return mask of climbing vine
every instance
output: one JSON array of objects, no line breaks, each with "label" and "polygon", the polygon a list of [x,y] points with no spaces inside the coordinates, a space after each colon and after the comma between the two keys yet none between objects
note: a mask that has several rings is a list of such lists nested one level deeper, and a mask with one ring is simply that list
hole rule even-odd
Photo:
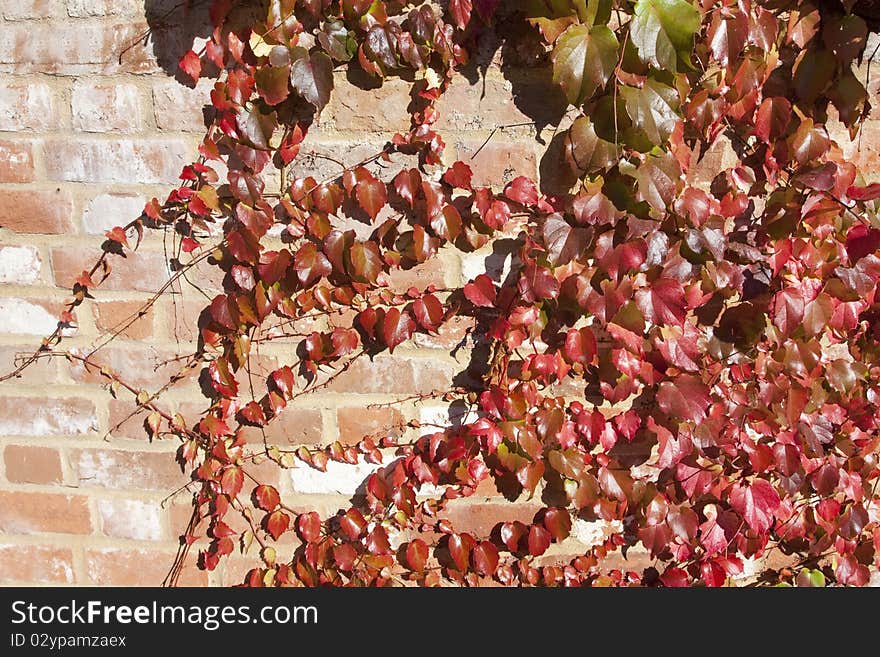
[{"label": "climbing vine", "polygon": [[[870,108],[864,82],[853,70],[864,59],[871,15],[857,2],[750,0],[460,0],[423,4],[393,0],[213,0],[211,38],[179,61],[183,76],[213,79],[211,116],[199,153],[165,201],[151,200],[140,219],[108,232],[101,261],[78,278],[59,328],[28,361],[60,353],[92,366],[94,356],[62,351],[62,329],[106,273],[113,256],[134,248],[144,230],[166,230],[175,236],[177,276],[205,261],[223,272],[224,289],[201,313],[199,349],[183,367],[203,370],[211,405],[195,423],[164,410],[160,396],[131,387],[110,368],[94,366],[115,386],[133,394],[150,433],[180,438],[179,458],[198,492],[181,553],[203,535],[211,541],[198,558],[207,570],[235,552],[254,558],[247,585],[481,585],[493,580],[507,586],[718,586],[735,583],[750,560],[774,554],[786,564],[764,572],[763,583],[864,585],[880,561],[880,415],[880,308],[875,297],[880,271],[880,183],[868,184],[830,136],[825,124],[838,119],[855,137]],[[452,384],[437,395],[468,410],[459,424],[427,429],[412,442],[383,435],[290,451],[244,441],[244,427],[266,428],[292,400],[327,386],[358,359],[368,359],[461,316],[473,318],[483,365],[468,384]],[[437,126],[438,101],[487,36],[516,38],[516,48],[558,85],[568,102],[559,177],[572,183],[559,192],[521,175],[500,190],[476,186],[467,162],[450,162]],[[409,131],[390,135],[381,152],[327,180],[291,176],[303,142],[333,93],[334,70],[356,69],[378,83],[393,76],[411,82]],[[329,461],[381,463],[351,505],[330,516],[291,509],[277,489],[254,478],[250,466],[259,457],[283,467],[327,468]],[[474,251],[501,235],[517,244],[505,279],[481,273],[459,289],[394,289],[390,274],[436,258],[442,250]],[[443,511],[451,500],[471,495],[488,478],[511,500],[540,499],[544,508],[529,522],[502,522],[485,536],[459,531]],[[291,361],[262,378],[252,374],[249,356],[271,327],[302,325],[333,312],[349,320],[330,329],[281,334],[297,345]],[[576,521],[604,522],[607,537],[574,559],[556,560],[551,545],[567,540]],[[606,556],[635,546],[647,549],[655,565],[638,572],[605,567]],[[737,161],[703,183],[692,177],[722,143]],[[275,543],[293,532],[300,540],[289,559]],[[266,179],[282,172],[282,193],[267,189]],[[285,248],[266,248],[268,235],[281,236]],[[387,165],[381,176],[368,166],[379,159]]]}]

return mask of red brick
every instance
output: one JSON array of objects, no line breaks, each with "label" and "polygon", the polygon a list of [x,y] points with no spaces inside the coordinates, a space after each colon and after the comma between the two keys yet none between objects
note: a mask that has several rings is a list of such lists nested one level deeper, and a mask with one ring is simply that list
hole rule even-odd
[{"label": "red brick", "polygon": [[[531,118],[519,110],[513,100],[513,93],[508,82],[504,80],[481,78],[473,84],[464,76],[457,76],[450,87],[441,97],[436,106],[441,116],[435,127],[442,133],[450,131],[491,130],[503,126],[530,122]],[[503,135],[496,134],[496,138],[504,139]]]},{"label": "red brick", "polygon": [[[127,252],[124,258],[110,256],[109,261],[111,271],[107,279],[100,284],[101,290],[128,290],[148,292],[156,292],[170,277],[169,268],[163,254],[140,250],[136,252]],[[58,287],[69,289],[84,270],[89,270],[100,257],[100,249],[53,248],[50,254],[55,283]],[[92,277],[96,283],[100,280],[100,273]]]},{"label": "red brick", "polygon": [[49,234],[67,234],[74,232],[73,221],[73,202],[69,193],[65,191],[19,190],[6,190],[3,195],[3,202],[0,206],[0,226],[18,233]]},{"label": "red brick", "polygon": [[518,520],[527,524],[532,522],[537,512],[545,506],[538,500],[510,502],[505,502],[501,500],[497,502],[481,503],[466,498],[451,501],[442,515],[450,520],[456,531],[461,532],[468,532],[480,537],[488,537],[497,523]]},{"label": "red brick", "polygon": [[19,23],[7,24],[0,32],[0,70],[19,74],[30,73],[42,73],[66,75],[109,75],[123,72],[148,73],[160,70],[156,63],[151,42],[144,43],[144,36],[148,30],[148,25],[141,21],[112,24],[98,24],[69,21],[62,24],[38,24]]},{"label": "red brick", "polygon": [[392,270],[389,279],[389,285],[393,291],[404,292],[413,286],[422,291],[432,284],[441,289],[446,286],[445,275],[449,265],[439,258],[434,258],[409,269],[398,269]]},{"label": "red brick", "polygon": [[376,408],[352,407],[344,407],[337,410],[338,439],[345,444],[355,444],[367,436],[376,437],[383,437],[389,435],[400,437],[404,431],[405,421],[401,413],[397,409],[389,407]]},{"label": "red brick", "polygon": [[175,452],[144,452],[97,448],[71,449],[70,458],[73,475],[79,486],[105,488],[117,490],[145,490],[173,492],[190,480],[188,476],[184,475],[176,461]]},{"label": "red brick", "polygon": [[[290,408],[285,409],[264,428],[267,442],[281,447],[304,444],[315,444],[321,442],[323,434],[323,428],[321,412],[315,409],[297,408]],[[263,442],[263,431],[256,427],[246,427],[243,433],[249,442]]]},{"label": "red brick", "polygon": [[213,112],[213,107],[210,102],[210,92],[214,84],[212,80],[203,79],[199,81],[195,88],[189,88],[173,80],[164,80],[155,84],[153,88],[153,98],[154,114],[157,127],[161,130],[175,132],[205,132],[205,112]]},{"label": "red brick", "polygon": [[[72,360],[68,367],[72,378],[78,382],[103,384],[108,382],[107,378],[101,374],[101,367],[109,367],[121,380],[139,389],[154,391],[166,384],[181,371],[182,363],[178,361],[168,362],[173,355],[169,352],[157,352],[144,345],[140,347],[109,347],[102,349],[91,357],[90,361],[96,365],[87,366],[80,361]],[[188,369],[184,374],[190,376],[195,376],[196,372]]]},{"label": "red brick", "polygon": [[[24,131],[47,131],[59,128],[61,121],[57,100],[50,86],[40,83],[21,84],[17,83],[1,83],[0,88],[0,130],[13,132]],[[0,52],[2,52],[3,34],[10,30],[20,29],[16,26],[5,26],[0,33]]]},{"label": "red brick", "polygon": [[34,545],[2,544],[0,548],[0,583],[6,584],[14,582],[30,585],[37,583],[61,585],[75,583],[72,551],[67,548]]},{"label": "red brick", "polygon": [[478,152],[484,139],[467,139],[456,143],[457,158],[469,165],[474,172],[473,185],[488,186],[499,189],[518,176],[523,175],[532,179],[537,179],[537,159],[533,143],[518,141],[510,141],[502,134],[497,134]]},{"label": "red brick", "polygon": [[60,455],[57,449],[44,447],[25,445],[7,445],[4,451],[5,472],[7,481],[14,483],[49,484],[60,483],[63,478]]},{"label": "red brick", "polygon": [[31,143],[26,141],[0,140],[0,183],[25,183],[34,181],[34,167]]},{"label": "red brick", "polygon": [[473,331],[475,327],[475,321],[472,317],[454,316],[442,324],[435,334],[418,333],[413,336],[414,343],[421,347],[441,350],[447,352],[462,344],[467,348],[473,348]]},{"label": "red brick", "polygon": [[48,180],[94,183],[132,183],[147,184],[176,182],[191,150],[182,139],[108,139],[80,137],[70,138],[47,139],[43,144]]},{"label": "red brick", "polygon": [[76,83],[72,96],[72,121],[74,130],[86,132],[116,132],[129,133],[138,131],[141,127],[140,102],[138,87],[132,84],[98,84],[87,82]]},{"label": "red brick", "polygon": [[31,246],[0,246],[0,283],[31,284],[37,281],[40,277],[42,260],[38,248]]},{"label": "red brick", "polygon": [[13,436],[77,435],[97,431],[98,423],[94,404],[89,400],[74,398],[33,398],[4,396],[0,398],[0,435]]},{"label": "red brick", "polygon": [[[29,365],[16,377],[2,383],[2,387],[11,388],[25,384],[37,384],[45,385],[58,382],[58,358],[41,358]],[[36,347],[32,344],[24,344],[20,346],[6,346],[0,347],[0,372],[9,373],[33,353]],[[0,250],[0,257],[2,257],[2,250]]]},{"label": "red brick", "polygon": [[360,358],[346,371],[340,374],[326,389],[332,392],[404,394],[420,394],[448,388],[455,371],[452,366],[434,359],[408,359],[397,356],[380,355],[371,361],[365,357]]},{"label": "red brick", "polygon": [[119,335],[124,338],[139,340],[152,336],[155,311],[155,306],[143,311],[144,301],[102,301],[93,305],[97,328],[103,332],[113,333],[119,331],[123,326],[127,326]]},{"label": "red brick", "polygon": [[347,83],[343,77],[337,77],[338,86],[331,98],[328,114],[335,123],[336,129],[340,131],[393,133],[407,131],[410,125],[410,116],[407,110],[410,100],[411,84],[405,80],[394,78],[387,79],[381,88],[365,89]]},{"label": "red brick", "polygon": [[109,419],[108,429],[114,438],[123,438],[146,441],[151,438],[144,427],[144,421],[147,416],[147,412],[143,410],[135,413],[137,409],[136,403],[132,398],[126,399],[108,399]]},{"label": "red brick", "polygon": [[29,534],[43,532],[49,532],[73,534],[87,534],[92,532],[90,515],[86,496],[80,496],[35,492],[22,492],[0,491],[0,532],[11,534]]},{"label": "red brick", "polygon": [[163,518],[164,514],[158,501],[147,501],[123,498],[97,499],[97,507],[101,532],[108,537],[147,541],[159,541],[164,539],[165,535]]},{"label": "red brick", "polygon": [[[87,573],[92,584],[102,586],[161,586],[174,563],[176,553],[171,550],[162,551],[156,550],[137,550],[107,547],[87,549],[85,555]],[[206,586],[208,582],[207,573],[196,568],[196,551],[191,551],[185,564],[179,582],[180,586]]]}]

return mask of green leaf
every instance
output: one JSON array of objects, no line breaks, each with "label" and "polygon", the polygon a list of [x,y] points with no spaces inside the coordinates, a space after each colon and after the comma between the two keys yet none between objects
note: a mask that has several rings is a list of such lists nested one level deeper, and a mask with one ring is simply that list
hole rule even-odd
[{"label": "green leaf", "polygon": [[613,73],[618,61],[618,42],[613,32],[605,26],[596,26],[589,28],[583,25],[572,25],[558,39],[552,56],[553,62],[553,81],[562,87],[570,103],[576,106],[580,105],[592,96],[597,87],[605,85]]},{"label": "green leaf", "polygon": [[317,40],[330,57],[339,61],[349,61],[357,50],[357,43],[352,35],[341,21],[333,21],[325,24],[322,30],[317,33]]},{"label": "green leaf", "polygon": [[635,126],[641,129],[653,144],[658,145],[664,144],[672,133],[679,118],[677,111],[679,104],[678,92],[673,88],[649,78],[642,88],[638,88],[626,86],[619,89],[625,101],[627,111]]},{"label": "green leaf", "polygon": [[332,59],[322,52],[314,52],[307,55],[303,49],[297,49],[303,54],[295,60],[291,66],[290,76],[292,86],[300,95],[320,112],[329,101],[331,92],[333,88],[333,68]]},{"label": "green leaf", "polygon": [[662,69],[675,72],[690,68],[690,55],[693,45],[693,37],[700,27],[701,19],[699,10],[685,0],[637,0],[630,33],[631,39],[638,51],[641,60]]}]

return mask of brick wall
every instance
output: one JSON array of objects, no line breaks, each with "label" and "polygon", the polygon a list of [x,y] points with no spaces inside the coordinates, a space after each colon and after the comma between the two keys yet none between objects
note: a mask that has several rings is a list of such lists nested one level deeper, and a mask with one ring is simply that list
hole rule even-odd
[{"label": "brick wall", "polygon": [[[204,27],[198,16],[170,16],[146,42],[147,14],[158,17],[177,2],[141,0],[0,0],[0,371],[11,371],[15,355],[32,349],[52,328],[74,278],[95,260],[104,231],[136,217],[149,197],[164,197],[184,164],[194,158],[203,128],[202,113],[210,82],[191,90],[174,78],[174,62]],[[161,582],[172,562],[180,535],[189,519],[190,497],[185,491],[173,496],[187,481],[174,461],[175,442],[147,440],[140,415],[125,421],[134,406],[127,396],[112,397],[97,375],[65,361],[42,361],[0,388],[0,583],[154,585]],[[455,320],[436,337],[423,336],[372,362],[359,363],[329,389],[301,400],[271,427],[270,440],[281,445],[356,440],[366,433],[395,429],[403,416],[433,421],[447,417],[445,406],[408,404],[364,410],[369,402],[387,402],[440,387],[468,364],[468,350],[448,355],[470,326]],[[469,159],[495,127],[531,121],[514,100],[514,84],[495,66],[480,80],[459,79],[440,108],[449,154],[470,161],[479,183],[502,185],[517,172],[536,176],[543,147],[535,141],[534,127],[502,129],[473,160]],[[353,163],[378,151],[394,131],[407,129],[408,84],[394,80],[378,91],[352,87],[340,73],[335,96],[309,139],[295,173],[324,176],[338,169],[334,162],[310,154],[324,154]],[[186,284],[177,288],[100,353],[126,380],[153,391],[178,369],[167,360],[193,350],[194,324],[204,297]],[[111,276],[77,312],[78,328],[64,341],[67,348],[86,348],[141,306],[169,276],[162,234],[153,234],[125,261],[114,259]],[[331,463],[329,476],[302,467],[286,472],[261,466],[258,473],[279,487],[293,506],[331,513],[344,504],[370,470]],[[397,285],[460,285],[491,256],[491,248],[461,260],[453,253],[396,277]],[[193,585],[238,583],[248,561],[238,557],[209,574],[189,566],[182,581]],[[167,407],[193,417],[206,404],[191,376],[162,398]],[[470,527],[493,524],[499,509],[486,504],[488,491],[452,512]],[[261,350],[261,367],[276,367],[290,356],[283,345]],[[211,275],[196,276],[211,296]],[[512,80],[526,90],[530,81]]]},{"label": "brick wall", "polygon": [[[16,354],[31,350],[52,328],[74,278],[95,260],[103,232],[138,215],[148,197],[164,197],[183,165],[195,157],[202,130],[202,111],[210,82],[191,90],[174,78],[174,62],[206,25],[198,15],[150,20],[155,32],[146,39],[147,15],[161,17],[176,0],[0,0],[0,372],[10,371]],[[191,511],[185,478],[173,459],[177,444],[169,440],[149,442],[128,397],[113,398],[97,376],[65,361],[42,361],[0,387],[0,584],[157,585],[169,569]],[[433,337],[421,336],[372,362],[360,362],[328,389],[297,401],[271,428],[269,440],[280,445],[356,440],[367,432],[400,431],[401,417],[443,422],[450,412],[443,404],[404,404],[365,409],[366,404],[392,401],[439,387],[467,367],[469,350],[449,351],[467,336],[468,322],[457,319]],[[551,156],[541,160],[562,112],[540,77],[490,66],[485,74],[459,78],[441,104],[441,124],[450,155],[469,162],[479,184],[503,185],[516,174],[539,175],[550,188],[558,177]],[[391,134],[407,127],[408,84],[391,80],[379,91],[352,87],[340,73],[333,100],[305,145],[294,174],[324,177],[338,169],[324,154],[353,163],[376,152]],[[152,392],[177,370],[172,359],[194,350],[194,323],[204,299],[193,287],[179,286],[100,353],[124,378]],[[153,233],[126,261],[114,260],[111,276],[78,311],[78,327],[65,340],[66,347],[86,348],[141,306],[169,276],[163,235]],[[301,466],[288,472],[258,465],[253,474],[278,486],[292,507],[330,513],[343,506],[371,469],[330,463],[327,476]],[[396,278],[396,285],[460,285],[486,267],[499,268],[490,247],[464,257],[451,253]],[[505,508],[493,488],[484,486],[474,498],[457,501],[450,513],[463,530],[486,531],[500,518],[531,520],[535,503]],[[238,583],[249,561],[235,556],[211,574],[196,570],[191,559],[181,582],[196,585]],[[191,375],[163,397],[164,405],[191,418],[206,405]],[[878,123],[868,122],[861,144],[845,147],[861,166],[876,168]],[[572,541],[553,550],[575,550],[601,539],[602,528],[579,522]],[[276,345],[261,349],[258,367],[268,371],[290,359],[290,346]],[[538,126],[504,128],[474,156],[495,127],[535,120]],[[721,149],[701,167],[714,176],[724,159]],[[207,272],[195,277],[210,296],[216,277]],[[492,44],[486,44],[484,59],[494,58]]]}]

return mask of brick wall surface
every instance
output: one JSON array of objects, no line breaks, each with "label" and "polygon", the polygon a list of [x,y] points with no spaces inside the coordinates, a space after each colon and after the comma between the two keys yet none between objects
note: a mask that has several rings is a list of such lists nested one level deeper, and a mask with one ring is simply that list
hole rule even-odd
[{"label": "brick wall surface", "polygon": [[[74,278],[94,261],[103,232],[138,215],[148,197],[164,197],[182,167],[196,155],[210,82],[191,90],[174,78],[174,61],[205,29],[198,16],[147,21],[178,3],[171,0],[0,0],[0,371],[11,371],[16,354],[31,350],[52,328]],[[114,399],[97,376],[65,361],[40,361],[15,380],[0,384],[0,584],[158,585],[169,569],[190,512],[185,476],[173,460],[177,444],[169,440],[149,442],[128,398]],[[280,445],[354,440],[372,431],[399,431],[402,416],[430,422],[449,416],[443,405],[406,403],[363,410],[371,402],[387,402],[440,387],[468,364],[468,349],[449,353],[467,334],[467,321],[454,321],[437,336],[422,336],[371,363],[361,362],[328,389],[297,401],[272,428],[269,440]],[[533,78],[491,65],[483,77],[459,78],[440,106],[448,152],[469,162],[479,183],[501,186],[519,172],[553,183],[554,171],[541,160],[558,118],[550,93]],[[305,145],[295,173],[325,176],[337,167],[321,153],[352,163],[377,151],[394,131],[406,129],[407,83],[389,81],[382,89],[358,89],[339,74],[333,100]],[[172,359],[193,349],[201,295],[186,284],[167,296],[100,353],[124,378],[150,391],[158,388],[176,369]],[[111,276],[77,312],[78,328],[69,332],[65,346],[85,348],[140,307],[169,276],[162,234],[153,234],[125,261],[114,259]],[[330,513],[344,505],[371,467],[331,464],[328,476],[303,467],[285,471],[259,466],[257,475],[279,486],[290,506]],[[485,266],[498,267],[490,248],[461,258],[453,252],[396,278],[396,284],[459,286]],[[530,520],[536,506],[506,507],[491,487],[484,487],[471,499],[457,501],[450,513],[466,530],[485,531],[503,517]],[[191,558],[181,581],[192,585],[237,584],[251,560],[234,557],[209,574],[196,569]],[[163,396],[165,405],[191,418],[206,405],[192,376]],[[879,123],[868,122],[861,150],[849,149],[863,167],[877,163]],[[290,348],[279,345],[261,349],[259,367],[276,367],[290,357]],[[601,529],[581,522],[574,539],[588,544],[602,539]],[[499,130],[484,149],[476,151],[496,127],[534,120],[540,128],[521,126]],[[209,295],[217,277],[197,275]],[[554,549],[579,549],[572,543]]]},{"label": "brick wall surface", "polygon": [[[138,216],[147,198],[165,196],[184,165],[196,156],[210,80],[190,89],[174,77],[174,62],[205,28],[198,15],[152,20],[178,3],[169,0],[0,0],[0,371],[12,370],[15,356],[32,349],[52,329],[74,278],[95,260],[104,231]],[[41,361],[0,389],[0,584],[155,585],[161,582],[171,564],[190,510],[187,479],[175,462],[172,440],[149,442],[129,397],[113,398],[96,374],[64,361]],[[439,388],[468,365],[467,349],[448,354],[467,334],[468,322],[454,321],[437,336],[423,336],[372,362],[360,363],[327,390],[300,400],[271,426],[269,441],[284,446],[306,443],[351,442],[376,431],[399,432],[402,417],[435,421],[448,415],[444,406],[404,404],[364,410],[365,406]],[[471,158],[495,127],[531,121],[514,100],[515,84],[495,65],[479,80],[459,79],[440,107],[449,156],[467,159],[479,183],[501,186],[517,173],[536,176],[543,149],[532,127],[503,128],[479,154]],[[322,154],[353,163],[378,151],[395,131],[407,129],[408,83],[391,80],[381,90],[353,87],[340,72],[335,95],[306,144],[293,173],[326,176],[339,168]],[[168,360],[193,350],[201,295],[185,284],[166,297],[100,353],[125,379],[150,391],[158,388],[176,369]],[[169,276],[162,234],[153,234],[125,261],[114,259],[111,276],[77,312],[78,327],[65,339],[66,348],[86,348],[138,309]],[[332,464],[328,476],[302,467],[285,472],[261,466],[260,475],[279,486],[293,507],[331,513],[345,504],[371,469]],[[461,285],[491,254],[491,248],[460,261],[454,252],[396,277],[395,285]],[[211,574],[196,570],[192,558],[181,583],[222,585],[238,582],[250,560],[236,557]],[[193,376],[162,397],[167,406],[191,418],[206,406]],[[489,491],[450,513],[489,528],[504,512],[486,503],[495,491]],[[262,367],[276,367],[290,357],[283,345],[261,350]],[[211,295],[211,275],[198,276]]]}]

